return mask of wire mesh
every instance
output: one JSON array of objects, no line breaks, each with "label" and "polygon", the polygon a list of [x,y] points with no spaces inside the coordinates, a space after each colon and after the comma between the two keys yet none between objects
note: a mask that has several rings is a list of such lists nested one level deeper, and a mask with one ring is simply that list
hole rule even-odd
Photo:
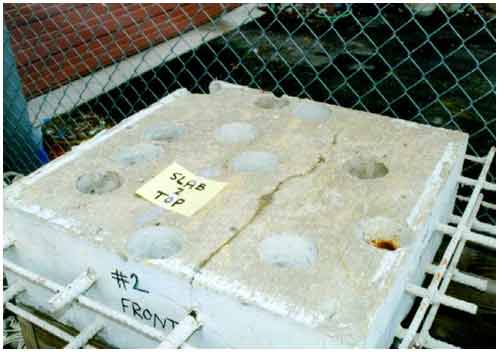
[{"label": "wire mesh", "polygon": [[[277,95],[288,94],[447,128],[462,130],[470,134],[470,153],[483,156],[495,142],[495,9],[488,5],[459,4],[455,5],[431,4],[408,5],[274,4],[251,8],[247,15],[248,23],[208,41],[206,32],[224,27],[224,16],[239,5],[157,4],[4,4],[4,20],[10,35],[24,94],[28,101],[37,98],[43,100],[37,111],[29,111],[36,127],[42,127],[45,147],[51,158],[57,157],[82,141],[152,103],[181,85],[195,92],[206,92],[210,80],[219,79],[272,91]],[[197,32],[201,39],[200,45],[178,57],[174,46],[160,55],[147,50],[162,42],[177,38],[176,47],[190,44],[184,37],[188,31]],[[72,101],[71,109],[61,114],[43,117],[44,105],[57,105],[63,98]],[[38,165],[36,153],[8,154],[15,172],[20,163]],[[64,87],[67,83],[84,78],[89,78],[79,93]],[[140,52],[146,52],[133,68],[123,66],[126,59]],[[105,67],[112,67],[108,81],[99,81],[95,73]],[[57,88],[62,89],[62,99],[50,100],[47,93]],[[141,67],[154,59],[160,64],[140,75]],[[115,76],[126,75],[125,82],[110,90]],[[4,90],[4,101],[13,102],[9,90]],[[88,100],[83,98],[90,89],[95,98]],[[17,137],[19,148],[30,144]],[[8,124],[6,132],[19,127]],[[4,76],[4,83],[11,79]]]},{"label": "wire mesh", "polygon": [[[4,178],[17,176],[16,172],[29,173],[47,161],[40,149],[41,142],[50,159],[58,157],[83,141],[153,103],[178,88],[184,87],[193,92],[207,93],[209,83],[215,79],[270,91],[277,95],[292,95],[440,127],[464,131],[470,134],[469,154],[483,157],[496,142],[495,119],[496,14],[494,4],[272,4],[265,5],[209,4],[4,4]],[[244,7],[248,9],[237,27],[226,17]],[[495,212],[481,209],[477,218],[495,225]],[[475,163],[465,163],[465,176],[476,178],[480,170]],[[488,181],[495,182],[495,161],[488,175]],[[495,202],[493,192],[484,192],[484,201]],[[456,214],[461,215],[466,203],[457,202]],[[172,43],[163,51],[151,50],[164,43]],[[30,120],[35,128],[29,129],[24,120]],[[6,60],[10,54],[16,60]],[[106,69],[107,75],[98,75]]]}]

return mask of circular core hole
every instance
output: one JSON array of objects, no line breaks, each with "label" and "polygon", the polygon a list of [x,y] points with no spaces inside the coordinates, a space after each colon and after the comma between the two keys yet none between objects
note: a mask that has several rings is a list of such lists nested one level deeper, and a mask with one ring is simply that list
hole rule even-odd
[{"label": "circular core hole", "polygon": [[384,163],[371,159],[360,159],[358,160],[353,160],[347,163],[347,167],[348,171],[351,175],[356,177],[360,179],[372,179],[379,178],[383,177],[388,174],[389,170]]},{"label": "circular core hole", "polygon": [[122,148],[116,153],[113,156],[113,160],[117,161],[121,163],[126,166],[132,166],[144,162],[148,162],[153,161],[159,159],[160,155],[162,154],[163,150],[159,145],[149,144],[144,143],[131,146],[126,146]]},{"label": "circular core hole", "polygon": [[131,258],[140,259],[165,259],[174,255],[182,249],[183,235],[179,230],[171,227],[163,226],[150,226],[141,229],[133,233],[128,240],[127,245],[128,254]]},{"label": "circular core hole", "polygon": [[172,124],[167,124],[165,125],[149,129],[145,131],[144,135],[145,139],[155,141],[163,141],[170,142],[180,137],[185,131],[180,127],[176,126]]},{"label": "circular core hole", "polygon": [[212,94],[220,91],[223,89],[222,84],[220,81],[211,81],[208,88],[211,95]]},{"label": "circular core hole", "polygon": [[284,233],[282,234],[272,235],[271,237],[267,238],[260,242],[259,249],[260,258],[266,263],[281,268],[302,268],[311,266],[317,260],[317,248],[313,242],[301,236],[293,234]]},{"label": "circular core hole", "polygon": [[408,246],[412,241],[412,237],[409,231],[401,224],[391,219],[384,217],[372,217],[374,218],[364,219],[358,223],[358,234],[366,243],[375,248],[383,250],[393,251],[399,249],[399,248]]},{"label": "circular core hole", "polygon": [[224,144],[247,144],[252,142],[256,138],[257,134],[257,129],[252,125],[248,123],[240,122],[234,122],[223,125],[215,131],[215,138],[219,143]]},{"label": "circular core hole", "polygon": [[257,107],[264,109],[272,109],[276,108],[278,109],[283,107],[289,104],[289,103],[286,99],[275,97],[274,95],[270,94],[266,94],[257,98],[254,103]]},{"label": "circular core hole", "polygon": [[119,174],[113,171],[108,171],[104,172],[100,172],[90,173],[84,174],[78,177],[76,181],[76,186],[77,190],[83,193],[88,194],[101,194],[113,191],[121,186],[122,182]]},{"label": "circular core hole", "polygon": [[311,122],[323,122],[331,118],[331,111],[326,105],[317,103],[316,102],[302,101],[295,108],[293,112],[296,117],[304,121]]},{"label": "circular core hole", "polygon": [[373,246],[377,248],[384,249],[392,251],[398,249],[400,246],[399,242],[396,240],[379,240],[373,239],[375,240],[370,240],[369,244],[370,243]]}]

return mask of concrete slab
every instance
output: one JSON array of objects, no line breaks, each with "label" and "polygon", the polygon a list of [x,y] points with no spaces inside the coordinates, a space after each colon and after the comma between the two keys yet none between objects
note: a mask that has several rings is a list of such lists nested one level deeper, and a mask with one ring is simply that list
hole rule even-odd
[{"label": "concrete slab", "polygon": [[[170,299],[185,307],[196,307],[203,316],[205,330],[196,337],[200,344],[218,346],[388,346],[410,302],[404,291],[406,282],[422,279],[421,260],[431,260],[432,253],[426,254],[428,242],[436,249],[439,238],[431,235],[436,223],[449,216],[467,141],[465,134],[291,97],[278,98],[260,91],[214,83],[209,95],[188,94],[183,90],[146,112],[127,120],[10,187],[6,191],[6,228],[15,236],[27,228],[20,225],[26,213],[63,231],[62,235],[90,245],[98,252],[114,253],[130,266],[154,268],[156,275],[181,282],[168,293]],[[196,174],[228,183],[223,191],[191,218],[158,208],[135,195],[136,190],[174,161]],[[43,234],[47,242],[54,241],[49,234]]]}]

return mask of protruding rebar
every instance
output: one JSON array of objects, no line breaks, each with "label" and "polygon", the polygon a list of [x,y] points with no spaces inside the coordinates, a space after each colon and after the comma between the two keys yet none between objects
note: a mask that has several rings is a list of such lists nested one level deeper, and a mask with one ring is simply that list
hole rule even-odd
[{"label": "protruding rebar", "polygon": [[3,303],[4,305],[12,299],[17,295],[25,290],[25,286],[21,283],[18,281],[11,285],[4,291],[3,292]]},{"label": "protruding rebar", "polygon": [[[449,266],[454,269],[460,257],[465,244],[466,240],[461,238],[470,229],[478,211],[484,195],[480,193],[486,180],[486,177],[495,154],[495,149],[493,146],[487,156],[480,174],[477,180],[469,201],[466,207],[460,222],[447,247],[428,288],[429,294],[423,298],[409,327],[399,347],[402,348],[408,348],[413,341],[428,309],[430,308],[433,296],[440,292],[445,292],[452,277],[452,273],[446,271]],[[429,313],[424,323],[419,336],[424,340],[427,336],[439,307],[439,303],[435,303],[431,308]],[[449,265],[452,261],[452,265]]]},{"label": "protruding rebar", "polygon": [[193,333],[201,327],[201,325],[198,321],[193,315],[189,314],[182,320],[178,324],[158,347],[160,349],[169,349],[178,348],[182,346],[190,337]]},{"label": "protruding rebar", "polygon": [[90,268],[78,276],[75,280],[65,287],[51,298],[48,302],[50,311],[54,312],[59,310],[73,301],[79,296],[88,290],[93,284],[96,280],[96,276],[94,271]]},{"label": "protruding rebar", "polygon": [[[51,324],[46,321],[39,318],[26,310],[19,307],[11,303],[6,303],[5,308],[20,317],[26,320],[48,332],[53,335],[67,342],[71,341],[75,338],[73,336],[59,328]],[[85,347],[97,348],[95,346],[89,345],[87,344]]]},{"label": "protruding rebar", "polygon": [[104,328],[103,322],[98,318],[93,323],[88,326],[69,342],[63,349],[78,349],[84,346],[84,345]]},{"label": "protruding rebar", "polygon": [[[452,280],[457,282],[477,289],[483,291],[487,290],[488,283],[488,279],[480,277],[459,271],[457,268],[452,271]],[[430,274],[435,274],[437,271],[437,265],[430,264],[427,269],[426,272]]]},{"label": "protruding rebar", "polygon": [[437,294],[430,298],[430,294],[427,289],[415,285],[409,284],[406,289],[409,293],[423,298],[428,297],[431,299],[431,303],[435,303],[437,302],[450,307],[472,314],[476,314],[478,308],[476,304],[471,303],[437,292]]}]

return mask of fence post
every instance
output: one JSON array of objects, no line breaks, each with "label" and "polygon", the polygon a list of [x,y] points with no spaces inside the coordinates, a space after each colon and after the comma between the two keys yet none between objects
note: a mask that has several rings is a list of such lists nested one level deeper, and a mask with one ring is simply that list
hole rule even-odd
[{"label": "fence post", "polygon": [[12,52],[10,41],[10,34],[4,26],[3,31],[4,38],[3,43],[4,54],[3,65],[3,82],[4,86],[3,99],[3,110],[4,116],[3,125],[4,131],[3,140],[4,154],[3,163],[4,171],[15,171],[24,174],[30,173],[49,161],[43,146],[43,141],[40,128],[34,128],[29,118],[26,100],[23,94],[21,81],[18,73],[14,56]]}]

